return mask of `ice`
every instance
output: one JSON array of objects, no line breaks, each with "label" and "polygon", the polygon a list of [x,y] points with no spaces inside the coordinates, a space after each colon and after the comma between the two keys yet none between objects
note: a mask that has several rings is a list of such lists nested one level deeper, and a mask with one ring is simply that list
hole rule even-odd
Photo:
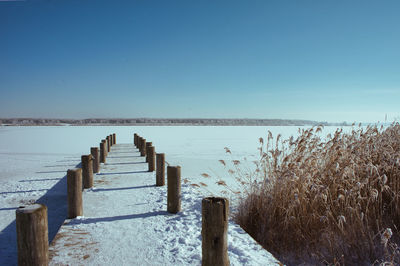
[{"label": "ice", "polygon": [[[201,265],[201,199],[206,196],[221,196],[221,187],[214,183],[219,179],[226,179],[228,184],[233,181],[218,160],[227,160],[249,158],[256,158],[259,137],[266,137],[269,129],[274,135],[281,134],[285,137],[297,134],[298,127],[183,127],[179,126],[171,127],[152,126],[140,127],[120,126],[116,127],[100,126],[83,127],[75,126],[55,127],[0,127],[0,265],[17,265],[15,226],[15,211],[20,207],[38,202],[48,206],[49,228],[49,237],[52,241],[63,222],[68,223],[69,232],[60,232],[70,236],[63,243],[65,248],[57,252],[52,258],[52,263],[73,264],[135,264],[134,257],[139,258],[142,265]],[[124,164],[107,165],[96,178],[102,177],[106,183],[97,183],[92,189],[84,191],[84,215],[76,219],[66,220],[66,170],[80,166],[80,155],[90,153],[90,147],[98,146],[102,138],[112,133],[117,133],[117,143],[133,143],[133,134],[137,133],[153,143],[157,152],[166,153],[166,161],[171,165],[178,165],[182,167],[182,180],[187,179],[191,182],[182,185],[182,212],[176,215],[166,214],[166,187],[155,187],[148,173],[137,173],[134,180],[127,181],[125,177],[131,176],[130,171],[124,171]],[[273,256],[263,249],[237,225],[231,220],[229,224],[229,256],[232,265],[266,265],[275,263]],[[120,173],[119,177],[107,184],[107,171]],[[69,247],[78,247],[79,256],[73,257]],[[195,188],[191,184],[204,182],[208,187]],[[147,164],[137,163],[138,170],[145,171]],[[204,178],[201,173],[210,173],[211,178]],[[229,147],[233,155],[226,153],[224,147]],[[333,132],[336,128],[325,128],[325,132]],[[109,249],[114,252],[112,256],[104,254],[110,254]],[[124,204],[114,204],[118,200]]]}]

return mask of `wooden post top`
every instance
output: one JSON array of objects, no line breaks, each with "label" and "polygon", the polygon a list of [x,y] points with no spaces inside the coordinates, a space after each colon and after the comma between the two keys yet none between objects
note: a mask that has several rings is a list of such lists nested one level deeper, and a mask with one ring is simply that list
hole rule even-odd
[{"label": "wooden post top", "polygon": [[48,209],[47,208],[46,206],[41,204],[35,203],[35,204],[23,206],[20,206],[16,211],[16,213],[25,214],[33,213],[44,208],[44,209]]},{"label": "wooden post top", "polygon": [[181,167],[179,166],[167,166],[167,168],[174,169],[181,169]]},{"label": "wooden post top", "polygon": [[77,172],[82,172],[82,169],[80,168],[76,168],[72,169],[68,169],[67,172],[67,173],[70,172],[79,173]]},{"label": "wooden post top", "polygon": [[202,201],[211,203],[216,204],[222,204],[226,203],[227,199],[223,197],[206,197],[205,199],[204,197]]},{"label": "wooden post top", "polygon": [[[229,207],[229,202],[227,198],[221,197],[205,197],[207,198],[203,198],[202,203],[203,208],[206,206],[208,206],[208,208],[217,208],[221,210],[222,212],[224,221],[227,221],[228,217]],[[215,218],[216,217],[212,217],[211,219]]]}]

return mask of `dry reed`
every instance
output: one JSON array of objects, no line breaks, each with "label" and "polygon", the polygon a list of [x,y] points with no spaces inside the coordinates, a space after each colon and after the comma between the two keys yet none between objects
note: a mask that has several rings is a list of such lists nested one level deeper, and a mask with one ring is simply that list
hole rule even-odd
[{"label": "dry reed", "polygon": [[[350,133],[345,133],[340,129],[325,138],[320,138],[322,126],[299,131],[299,137],[282,140],[280,134],[275,139],[270,132],[265,142],[261,137],[260,160],[255,163],[256,169],[251,172],[242,170],[240,161],[233,161],[233,169],[229,169],[229,173],[237,179],[244,186],[245,190],[240,197],[235,219],[244,229],[285,264],[300,264],[298,263],[349,265],[400,264],[400,254],[397,244],[399,243],[400,201],[400,125],[397,123],[385,128],[375,126],[353,128]],[[231,153],[226,147],[226,152]]]}]

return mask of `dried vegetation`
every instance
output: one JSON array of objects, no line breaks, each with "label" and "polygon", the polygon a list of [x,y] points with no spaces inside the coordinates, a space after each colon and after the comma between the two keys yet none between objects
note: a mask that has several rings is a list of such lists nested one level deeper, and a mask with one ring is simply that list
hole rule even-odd
[{"label": "dried vegetation", "polygon": [[270,132],[265,142],[261,137],[260,160],[255,162],[255,172],[242,171],[240,161],[233,161],[233,169],[229,169],[229,173],[243,185],[245,189],[240,195],[239,205],[235,217],[236,221],[261,244],[286,264],[332,264],[343,265],[400,264],[399,239],[400,211],[400,125],[397,123],[385,128],[375,126],[363,127],[354,127],[350,133],[345,133],[339,128],[334,134],[321,138],[322,127],[316,127],[306,130],[301,130],[298,137],[282,140],[279,134],[275,139]]}]

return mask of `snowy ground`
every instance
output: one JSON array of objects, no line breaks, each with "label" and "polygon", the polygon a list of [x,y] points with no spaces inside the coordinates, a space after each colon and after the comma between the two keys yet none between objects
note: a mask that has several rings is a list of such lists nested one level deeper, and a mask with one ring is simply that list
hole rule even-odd
[{"label": "snowy ground", "polygon": [[[101,174],[96,176],[95,188],[84,193],[85,214],[83,218],[74,220],[63,226],[52,247],[52,263],[102,264],[113,261],[121,263],[129,256],[131,262],[147,264],[199,264],[201,255],[200,224],[200,199],[211,194],[218,195],[220,189],[215,183],[215,179],[204,179],[200,174],[207,172],[222,178],[229,178],[218,160],[228,160],[233,158],[225,153],[224,147],[229,147],[236,158],[250,157],[257,154],[258,138],[266,136],[268,128],[275,134],[281,133],[285,137],[296,134],[297,127],[93,127],[0,127],[0,265],[16,265],[15,210],[20,205],[32,203],[36,201],[48,205],[49,225],[49,239],[53,239],[64,221],[66,212],[66,171],[71,168],[79,167],[80,155],[89,153],[90,147],[97,146],[102,138],[111,133],[117,133],[117,143],[132,143],[134,131],[154,143],[157,152],[165,152],[167,161],[172,165],[180,165],[182,169],[182,179],[188,178],[192,183],[204,182],[208,184],[207,190],[197,190],[189,185],[182,185],[182,202],[183,212],[173,216],[165,213],[166,188],[154,187],[154,174],[146,173],[132,173],[145,169],[147,165],[141,162],[141,157],[113,158],[109,155],[109,164],[104,166]],[[264,265],[273,262],[273,258],[237,226],[231,222],[229,226],[229,254],[232,265]],[[115,152],[135,154],[128,146],[115,146]],[[113,256],[105,256],[107,250],[113,250]],[[125,159],[136,164],[122,164]]]},{"label": "snowy ground", "polygon": [[[52,265],[60,263],[95,265],[103,264],[132,265],[201,265],[201,202],[202,196],[189,185],[184,185],[182,192],[182,212],[175,215],[166,212],[166,187],[155,187],[155,173],[147,173],[147,164],[132,145],[121,145],[114,146],[101,173],[95,176],[95,188],[89,190],[84,193],[84,217],[68,221],[62,227],[51,247]],[[231,222],[229,226],[229,255],[232,265],[263,265],[274,264],[275,260],[269,253],[264,250],[239,227]]]}]

